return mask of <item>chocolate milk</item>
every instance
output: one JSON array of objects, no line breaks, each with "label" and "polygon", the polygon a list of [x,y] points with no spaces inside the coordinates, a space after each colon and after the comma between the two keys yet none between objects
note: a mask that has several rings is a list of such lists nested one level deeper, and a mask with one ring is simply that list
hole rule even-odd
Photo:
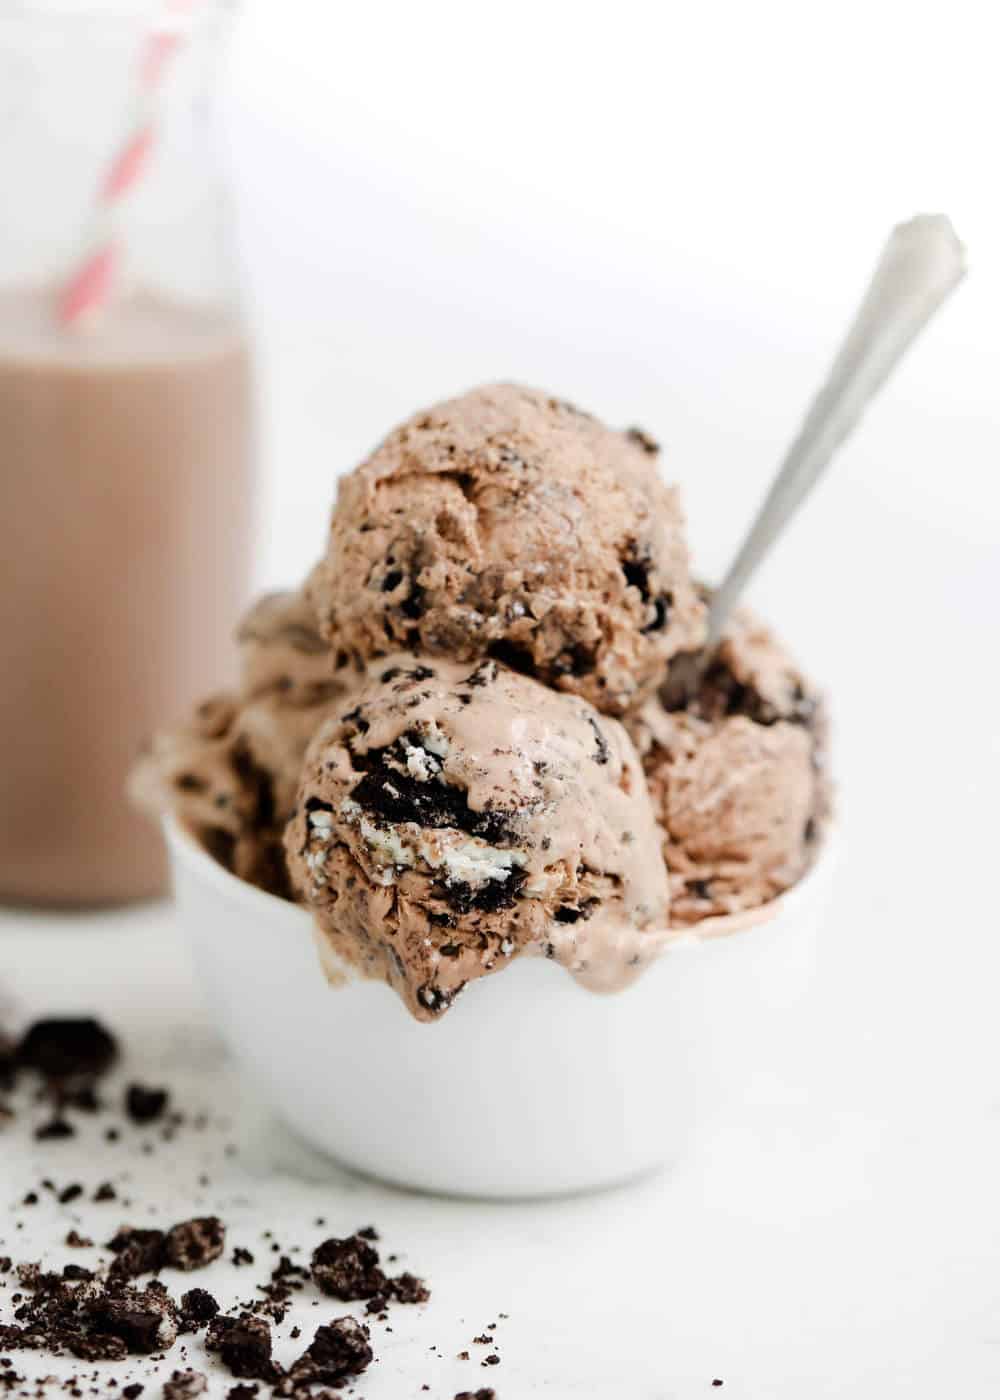
[{"label": "chocolate milk", "polygon": [[0,290],[0,898],[58,904],[94,904],[147,896],[163,889],[165,871],[158,833],[127,801],[127,771],[151,729],[180,715],[196,696],[230,680],[233,628],[248,588],[252,493],[252,415],[248,348],[240,324],[228,316],[138,298],[116,307],[92,333],[63,331],[53,324],[52,295]]}]

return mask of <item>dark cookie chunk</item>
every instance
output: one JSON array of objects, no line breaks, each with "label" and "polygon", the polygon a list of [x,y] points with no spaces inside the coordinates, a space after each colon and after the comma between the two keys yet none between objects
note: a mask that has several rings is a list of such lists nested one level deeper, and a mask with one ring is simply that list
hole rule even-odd
[{"label": "dark cookie chunk", "polygon": [[159,1271],[165,1264],[165,1236],[163,1230],[126,1227],[122,1227],[106,1245],[117,1257],[111,1267],[111,1277],[121,1279],[133,1278],[142,1274]]},{"label": "dark cookie chunk", "polygon": [[382,684],[388,683],[401,677],[404,678],[404,684],[396,687],[396,691],[404,691],[415,683],[433,678],[435,674],[434,670],[421,664],[408,669],[400,666],[391,667],[382,673],[379,679]]},{"label": "dark cookie chunk", "polygon": [[33,1024],[26,1033],[18,1050],[18,1061],[24,1066],[35,1070],[52,1080],[65,1080],[83,1076],[94,1077],[101,1075],[110,1067],[117,1055],[117,1045],[113,1036],[93,1018],[43,1019]]},{"label": "dark cookie chunk", "polygon": [[28,1326],[0,1324],[0,1352],[26,1350],[36,1350],[42,1348],[46,1340],[41,1333]]},{"label": "dark cookie chunk", "polygon": [[589,898],[581,902],[579,906],[563,905],[558,907],[554,916],[557,923],[572,924],[582,919],[587,920],[592,916],[600,901],[595,898]]},{"label": "dark cookie chunk", "polygon": [[164,1400],[192,1400],[206,1391],[208,1383],[206,1376],[202,1373],[190,1369],[182,1371],[173,1371],[170,1380],[164,1383],[162,1392]]},{"label": "dark cookie chunk", "polygon": [[[501,639],[490,644],[487,649],[489,657],[517,673],[531,677],[535,677],[536,669],[533,654],[529,648],[507,639]],[[472,678],[465,684],[473,684]]]},{"label": "dark cookie chunk", "polygon": [[416,997],[419,1003],[429,1011],[433,1013],[442,1013],[448,1009],[464,987],[464,983],[449,992],[437,987],[430,983],[426,983],[417,988]]},{"label": "dark cookie chunk", "polygon": [[505,880],[488,880],[476,886],[464,881],[454,880],[440,883],[434,887],[435,894],[447,903],[455,913],[463,915],[475,910],[494,912],[510,907],[516,902],[527,879],[527,871],[513,867]]},{"label": "dark cookie chunk", "polygon": [[38,1141],[51,1141],[75,1137],[76,1131],[72,1124],[60,1117],[56,1117],[35,1129],[34,1136]]},{"label": "dark cookie chunk", "polygon": [[479,664],[476,668],[466,679],[464,684],[471,688],[481,688],[495,682],[497,675],[497,666],[495,661],[487,660]]},{"label": "dark cookie chunk", "polygon": [[659,442],[643,429],[637,426],[631,426],[625,432],[625,436],[643,450],[647,455],[657,456],[661,450]]},{"label": "dark cookie chunk", "polygon": [[656,597],[653,601],[653,617],[641,630],[644,635],[660,631],[666,627],[669,621],[673,604],[673,593],[665,592]]},{"label": "dark cookie chunk", "polygon": [[184,1271],[190,1271],[204,1267],[222,1255],[225,1245],[225,1226],[216,1216],[192,1219],[175,1225],[167,1234],[165,1242],[165,1260],[167,1264]]},{"label": "dark cookie chunk", "polygon": [[109,1293],[90,1302],[87,1309],[95,1331],[120,1338],[130,1352],[146,1354],[171,1348],[177,1336],[177,1321],[176,1308],[169,1297],[154,1289],[139,1290],[126,1288],[119,1293]]},{"label": "dark cookie chunk", "polygon": [[289,1370],[289,1379],[294,1386],[322,1383],[337,1385],[349,1376],[361,1374],[373,1360],[368,1329],[349,1315],[319,1327],[311,1344]]},{"label": "dark cookie chunk", "polygon": [[608,764],[610,757],[610,750],[606,739],[596,719],[592,716],[588,716],[588,721],[594,732],[596,744],[596,752],[593,759],[599,766]]},{"label": "dark cookie chunk", "polygon": [[220,1306],[214,1295],[202,1288],[194,1288],[183,1294],[180,1308],[181,1330],[185,1332],[193,1332],[208,1324],[220,1312]]},{"label": "dark cookie chunk", "polygon": [[552,663],[554,673],[559,676],[570,675],[577,677],[588,675],[595,670],[597,661],[595,652],[590,648],[578,644],[563,652]]},{"label": "dark cookie chunk", "polygon": [[400,613],[409,620],[416,621],[422,617],[426,606],[426,597],[424,588],[412,577],[409,581],[409,595],[399,602],[398,607]]},{"label": "dark cookie chunk", "polygon": [[652,560],[647,548],[641,551],[635,540],[631,540],[621,560],[621,568],[627,584],[637,589],[643,602],[648,603],[651,596],[649,576],[652,566]]},{"label": "dark cookie chunk", "polygon": [[232,1375],[240,1379],[274,1380],[279,1373],[272,1359],[272,1337],[269,1324],[261,1318],[248,1315],[243,1317],[216,1316],[209,1325],[205,1340],[206,1350],[217,1354]]},{"label": "dark cookie chunk", "polygon": [[130,1349],[125,1339],[113,1334],[97,1333],[69,1335],[65,1339],[68,1350],[79,1359],[85,1361],[124,1360]]},{"label": "dark cookie chunk", "polygon": [[330,1238],[318,1246],[312,1255],[311,1266],[312,1277],[322,1291],[343,1301],[367,1299],[386,1290],[387,1280],[379,1265],[379,1256],[376,1250],[362,1238],[356,1235],[345,1239]]},{"label": "dark cookie chunk", "polygon": [[[361,734],[367,733],[370,728],[370,723],[363,715],[362,706],[358,705],[341,716],[341,723],[352,727],[357,732]],[[331,810],[327,804],[319,803],[319,799],[310,799],[316,802],[318,807],[327,810]],[[307,810],[315,810],[307,805]]]},{"label": "dark cookie chunk", "polygon": [[766,727],[781,722],[801,725],[812,731],[817,723],[818,701],[806,691],[800,681],[790,686],[786,702],[778,705],[767,700],[752,686],[737,680],[726,661],[715,658],[699,676],[696,690],[691,694],[690,672],[702,653],[683,653],[674,658],[661,691],[661,702],[667,711],[687,710],[705,721],[714,721],[733,716],[742,716]]},{"label": "dark cookie chunk", "polygon": [[422,781],[407,771],[408,746],[422,747],[421,734],[414,732],[387,748],[370,750],[366,755],[356,757],[355,764],[367,770],[351,791],[351,798],[382,821],[393,823],[413,822],[425,828],[457,829],[500,846],[516,841],[516,834],[510,827],[510,813],[474,810],[469,805],[467,792],[439,781]]},{"label": "dark cookie chunk", "polygon": [[414,1304],[426,1302],[431,1297],[430,1292],[423,1280],[409,1272],[404,1272],[389,1282],[392,1295],[398,1302],[406,1304]]},{"label": "dark cookie chunk", "polygon": [[169,1099],[168,1091],[164,1089],[150,1088],[134,1082],[126,1089],[125,1106],[127,1115],[136,1123],[143,1124],[154,1121],[161,1117],[167,1106]]}]

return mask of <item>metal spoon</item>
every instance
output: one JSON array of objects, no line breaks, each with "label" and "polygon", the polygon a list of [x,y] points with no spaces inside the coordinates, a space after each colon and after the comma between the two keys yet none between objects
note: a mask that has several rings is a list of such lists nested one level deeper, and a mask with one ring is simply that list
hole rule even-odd
[{"label": "metal spoon", "polygon": [[671,664],[668,687],[672,705],[694,692],[733,610],[748,581],[801,504],[825,472],[834,455],[858,423],[869,404],[916,337],[966,274],[966,253],[949,220],[943,215],[920,215],[896,227],[891,234],[841,348],[775,478],[722,584],[714,593],[709,606],[707,642],[702,651],[678,655]]}]

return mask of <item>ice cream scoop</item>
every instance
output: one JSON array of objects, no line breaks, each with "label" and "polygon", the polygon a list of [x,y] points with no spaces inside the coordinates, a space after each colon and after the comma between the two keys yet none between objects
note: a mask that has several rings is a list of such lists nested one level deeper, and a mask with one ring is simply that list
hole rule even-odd
[{"label": "ice cream scoop", "polygon": [[287,705],[311,706],[344,689],[334,674],[334,661],[329,643],[320,633],[315,613],[303,590],[289,590],[264,594],[248,611],[239,624],[236,635],[240,659],[240,695],[248,701],[267,695],[277,695]]},{"label": "ice cream scoop", "polygon": [[322,626],[344,656],[367,661],[397,650],[474,662],[488,655],[559,690],[582,695],[603,712],[619,714],[654,688],[669,657],[702,641],[703,608],[691,582],[682,516],[676,492],[659,479],[656,444],[642,431],[615,432],[562,400],[519,386],[494,384],[419,413],[395,430],[360,467],[340,481],[327,555],[308,585]]},{"label": "ice cream scoop", "polygon": [[554,691],[489,659],[471,663],[397,654],[371,665],[368,681],[323,724],[309,745],[295,814],[286,831],[288,865],[294,889],[314,909],[336,957],[393,986],[420,1020],[441,1015],[465,986],[527,952],[552,957],[594,990],[614,990],[633,979],[659,948],[668,920],[668,888],[660,838],[637,756],[623,727],[579,697]]},{"label": "ice cream scoop", "polygon": [[670,873],[672,924],[682,925],[763,905],[795,883],[809,866],[821,840],[830,798],[825,756],[826,723],[823,702],[774,634],[743,610],[733,618],[697,687],[680,709],[669,692],[647,702],[625,721],[642,759],[651,798],[664,835],[664,857]]},{"label": "ice cream scoop", "polygon": [[290,897],[282,843],[282,830],[292,812],[304,755],[311,737],[333,703],[347,691],[346,677],[335,674],[329,646],[320,636],[311,610],[302,592],[286,592],[263,597],[249,611],[236,631],[240,654],[240,690],[207,698],[182,722],[155,735],[134,769],[130,787],[138,804],[159,816],[167,811],[179,819],[221,863],[245,880],[278,895]]}]

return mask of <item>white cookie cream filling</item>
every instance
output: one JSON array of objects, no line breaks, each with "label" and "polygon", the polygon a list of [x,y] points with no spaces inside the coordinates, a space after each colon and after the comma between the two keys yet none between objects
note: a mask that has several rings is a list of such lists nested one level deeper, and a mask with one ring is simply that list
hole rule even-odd
[{"label": "white cookie cream filling", "polygon": [[377,863],[387,867],[416,868],[421,867],[445,871],[446,881],[480,885],[493,881],[506,881],[512,869],[527,865],[527,853],[523,850],[497,848],[479,838],[462,836],[456,840],[455,834],[439,829],[423,830],[413,823],[376,825],[353,799],[345,797],[340,806],[341,815],[354,825]]}]

